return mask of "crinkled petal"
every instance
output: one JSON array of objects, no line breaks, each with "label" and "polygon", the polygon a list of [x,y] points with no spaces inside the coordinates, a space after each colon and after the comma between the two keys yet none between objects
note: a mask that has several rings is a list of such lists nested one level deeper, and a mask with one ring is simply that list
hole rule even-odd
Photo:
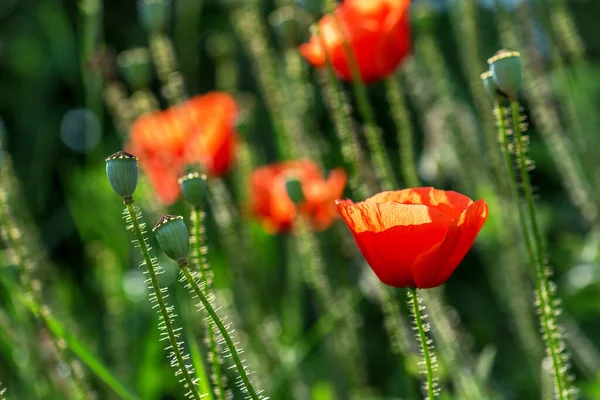
[{"label": "crinkled petal", "polygon": [[459,218],[461,214],[467,207],[473,203],[471,199],[459,193],[452,191],[439,190],[432,187],[423,187],[421,188],[412,188],[395,191],[388,191],[379,193],[365,200],[366,203],[377,203],[396,202],[404,204],[422,204],[435,209],[449,216],[454,219]]},{"label": "crinkled petal", "polygon": [[416,286],[420,288],[430,288],[438,286],[446,282],[455,270],[472,246],[478,233],[487,219],[488,211],[488,207],[484,200],[478,200],[469,206],[449,227],[443,241],[424,253],[419,257],[414,265],[413,270]]},{"label": "crinkled petal", "polygon": [[338,211],[352,233],[357,244],[366,260],[382,282],[390,286],[401,287],[414,286],[413,265],[420,256],[443,240],[448,227],[452,221],[448,216],[436,210],[423,205],[408,205],[396,203],[359,203],[355,204],[350,201],[337,201]]}]

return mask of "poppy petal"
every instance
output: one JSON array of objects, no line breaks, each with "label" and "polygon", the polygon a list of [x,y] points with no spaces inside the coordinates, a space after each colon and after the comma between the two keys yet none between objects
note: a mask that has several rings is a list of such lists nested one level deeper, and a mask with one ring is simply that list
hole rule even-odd
[{"label": "poppy petal", "polygon": [[409,205],[394,203],[359,203],[355,204],[350,201],[337,201],[338,210],[354,237],[357,244],[366,260],[382,282],[391,286],[401,287],[414,286],[414,281],[411,268],[419,256],[443,240],[448,226],[453,221],[448,216],[432,208],[422,205]]},{"label": "poppy petal", "polygon": [[413,274],[417,288],[429,288],[438,286],[447,281],[472,246],[478,233],[487,219],[488,211],[488,207],[484,200],[478,200],[469,206],[448,228],[448,230],[442,242],[441,242],[419,257],[413,267]]},{"label": "poppy petal", "polygon": [[449,191],[439,190],[432,187],[422,187],[420,188],[412,188],[395,191],[388,191],[379,193],[369,198],[364,202],[373,203],[398,202],[404,204],[422,204],[435,209],[449,216],[454,219],[459,218],[462,212],[468,208],[473,202],[470,198],[454,191]]}]

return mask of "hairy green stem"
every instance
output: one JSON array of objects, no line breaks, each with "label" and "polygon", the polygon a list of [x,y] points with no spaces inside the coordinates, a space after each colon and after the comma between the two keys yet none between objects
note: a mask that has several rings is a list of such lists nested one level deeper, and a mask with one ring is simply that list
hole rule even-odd
[{"label": "hairy green stem", "polygon": [[436,391],[434,379],[433,366],[435,361],[430,352],[430,339],[427,338],[426,331],[423,323],[424,317],[421,313],[422,307],[418,296],[416,288],[409,288],[408,291],[409,303],[419,338],[425,366],[426,382],[427,400],[434,400]]},{"label": "hairy green stem", "polygon": [[222,336],[234,362],[240,378],[251,399],[254,400],[260,400],[260,398],[249,379],[241,359],[240,358],[235,345],[230,336],[228,331],[201,288],[190,272],[187,262],[179,265],[180,269],[188,284],[189,284],[207,312]]},{"label": "hairy green stem", "polygon": [[502,107],[496,105],[496,114],[499,132],[499,137],[502,148],[511,189],[518,212],[518,218],[531,263],[534,268],[534,280],[536,295],[540,304],[538,308],[546,347],[552,362],[553,372],[558,398],[564,400],[569,399],[568,380],[564,373],[564,364],[560,350],[560,345],[557,341],[554,333],[556,329],[554,318],[555,314],[550,285],[546,277],[545,268],[541,254],[543,254],[541,239],[537,225],[537,219],[534,206],[524,150],[523,136],[520,127],[520,109],[517,100],[511,102],[513,124],[517,157],[517,162],[521,180],[524,190],[528,213],[527,217],[521,203],[517,182],[517,177],[513,168],[513,163],[508,140],[508,132],[506,124],[506,114]]},{"label": "hairy green stem", "polygon": [[529,177],[528,166],[524,150],[523,136],[520,125],[520,106],[518,100],[511,100],[511,106],[513,129],[515,139],[518,164],[531,230],[533,237],[533,256],[535,263],[535,279],[539,281],[540,291],[540,307],[542,312],[544,335],[552,361],[557,392],[559,400],[565,400],[570,398],[569,384],[560,344],[555,333],[557,329],[555,318],[556,313],[552,290],[546,271],[548,267],[544,265],[543,254],[544,254],[543,243],[537,220],[532,188]]},{"label": "hairy green stem", "polygon": [[194,399],[200,400],[201,398],[197,390],[195,382],[190,373],[186,364],[171,321],[172,317],[169,313],[157,277],[152,259],[149,253],[148,247],[137,217],[135,208],[133,203],[126,203],[126,208],[131,222],[134,233],[138,241],[139,247],[144,259],[151,282],[154,293],[167,333],[171,349],[176,359],[176,361],[190,392]]},{"label": "hairy green stem", "polygon": [[[527,250],[531,257],[534,251],[530,236],[527,234],[529,230],[524,212],[519,200],[519,192],[516,175],[513,167],[513,163],[510,149],[510,145],[508,141],[508,133],[506,123],[506,113],[504,108],[496,103],[495,111],[499,135],[499,141],[501,145],[505,163],[506,171],[508,174],[511,191],[513,198],[516,203],[516,207],[518,212],[518,217]],[[535,280],[536,288],[539,283]]]},{"label": "hairy green stem", "polygon": [[[203,222],[204,213],[199,209],[195,208],[191,211],[192,215],[193,230],[191,239],[193,255],[197,264],[197,271],[205,296],[210,296],[212,289],[212,277],[207,275],[212,274],[212,271],[207,271],[203,248],[205,245]],[[218,346],[214,332],[209,322],[205,318],[205,328],[208,340],[209,352],[209,360],[211,367],[213,385],[215,386],[215,393],[218,399],[227,399],[225,380],[222,373]]]}]

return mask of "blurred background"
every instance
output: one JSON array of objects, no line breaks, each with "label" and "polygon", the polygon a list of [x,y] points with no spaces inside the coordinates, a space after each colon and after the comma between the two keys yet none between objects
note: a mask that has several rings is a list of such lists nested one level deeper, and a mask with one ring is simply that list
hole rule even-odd
[{"label": "blurred background", "polygon": [[[544,368],[525,260],[517,232],[497,233],[505,222],[493,213],[499,202],[488,185],[471,181],[477,164],[463,157],[447,139],[454,128],[466,142],[477,141],[494,125],[490,100],[481,96],[479,74],[487,69],[486,59],[504,46],[520,50],[527,60],[523,104],[528,119],[533,178],[548,251],[563,310],[560,318],[572,360],[572,372],[582,399],[600,399],[600,280],[597,223],[593,215],[597,203],[597,153],[600,97],[600,37],[597,33],[600,4],[595,0],[414,0],[411,9],[414,53],[397,72],[415,135],[419,173],[425,184],[463,192],[474,198],[484,197],[490,205],[490,218],[475,246],[442,291],[447,304],[441,306],[454,336],[435,342],[448,362],[440,361],[441,398],[552,399],[547,364]],[[180,399],[184,393],[167,362],[138,262],[140,258],[122,219],[122,203],[106,181],[104,158],[121,149],[128,132],[112,90],[119,87],[134,109],[125,118],[135,118],[137,104],[155,101],[161,109],[169,105],[169,92],[147,52],[139,56],[146,62],[130,76],[119,54],[133,48],[149,48],[153,39],[141,24],[136,1],[96,0],[0,0],[0,135],[4,161],[13,165],[0,179],[13,204],[13,213],[38,268],[35,273],[44,286],[44,299],[64,325],[131,390],[144,399]],[[235,188],[248,177],[241,172],[223,178],[223,190],[231,189],[234,222],[225,222],[209,205],[207,225],[209,253],[219,305],[235,324],[257,383],[272,399],[419,399],[418,353],[395,351],[386,332],[378,285],[340,220],[327,230],[313,235],[329,281],[346,305],[338,314],[321,310],[313,290],[300,279],[306,261],[298,252],[295,235],[271,235],[247,215],[248,198]],[[169,26],[166,31],[187,96],[218,90],[234,94],[242,111],[238,128],[254,167],[280,160],[260,71],[261,57],[271,57],[281,87],[302,83],[303,98],[289,101],[313,144],[321,150],[326,169],[345,166],[320,77],[303,59],[291,59],[297,45],[309,39],[309,25],[321,17],[325,6],[318,0],[172,0]],[[47,349],[44,327],[30,318],[9,289],[16,284],[14,261],[5,246],[0,297],[0,379],[9,399],[77,398],[59,385],[78,371]],[[177,269],[170,260],[159,258],[166,271],[160,280],[171,292],[170,301],[178,307],[186,336],[201,342],[201,321],[176,283]],[[392,166],[400,165],[396,131],[383,83],[367,86]],[[345,364],[357,361],[334,356],[338,333],[353,319],[360,372],[359,392],[349,383]],[[136,196],[149,225],[164,212],[188,215],[181,201],[167,208],[155,200],[150,184],[143,179]],[[80,374],[97,399],[116,398],[100,380],[84,366]],[[565,143],[582,172],[575,183],[563,151]],[[235,232],[243,224],[244,254],[235,254]],[[355,110],[351,83],[341,87]],[[484,397],[474,396],[469,383],[475,381]],[[254,40],[269,49],[264,54],[252,47]],[[459,347],[443,349],[446,342],[459,341]],[[354,121],[360,126],[361,116],[353,110]],[[347,190],[346,195],[358,201],[361,197]],[[393,293],[404,304],[403,291]]]}]

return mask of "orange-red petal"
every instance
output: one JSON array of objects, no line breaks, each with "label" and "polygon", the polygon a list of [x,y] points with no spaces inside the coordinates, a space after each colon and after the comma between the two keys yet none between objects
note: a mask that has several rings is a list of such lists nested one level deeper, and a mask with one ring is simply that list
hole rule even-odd
[{"label": "orange-red petal", "polygon": [[354,204],[350,201],[337,201],[338,210],[352,233],[361,252],[373,270],[383,283],[392,286],[400,287],[415,286],[412,268],[417,259],[424,253],[442,241],[449,225],[452,221],[450,217],[432,208],[422,205],[411,205],[395,203],[373,203],[366,202]]},{"label": "orange-red petal", "polygon": [[[252,213],[261,220],[267,229],[272,232],[288,230],[292,225],[297,215],[302,215],[309,220],[316,229],[325,229],[331,224],[336,215],[335,201],[343,192],[347,178],[345,173],[341,170],[333,170],[326,181],[317,165],[309,160],[299,160],[297,161],[289,161],[257,168],[253,173],[251,182],[252,192]],[[292,202],[287,194],[286,179],[291,176],[297,178],[301,183],[305,199],[301,204],[297,205]]]},{"label": "orange-red petal", "polygon": [[313,66],[322,67],[325,63],[326,51],[338,76],[345,80],[352,80],[343,40],[344,36],[352,50],[363,80],[368,83],[385,77],[391,74],[408,54],[411,48],[410,41],[409,12],[410,0],[346,0],[334,10],[335,20],[332,15],[325,15],[319,22],[319,28],[323,42],[314,34],[308,44],[300,45],[299,51]]},{"label": "orange-red petal", "polygon": [[365,202],[374,203],[396,202],[404,204],[420,204],[437,209],[439,211],[453,218],[458,218],[461,214],[473,201],[468,197],[453,191],[449,191],[439,190],[432,187],[422,187],[418,188],[412,188],[395,191],[388,191],[379,193],[365,200]]},{"label": "orange-red petal", "polygon": [[488,207],[484,200],[478,200],[470,205],[449,227],[443,241],[419,257],[413,268],[413,274],[417,288],[429,288],[438,286],[447,281],[472,246],[478,233],[487,219],[488,211]]}]

